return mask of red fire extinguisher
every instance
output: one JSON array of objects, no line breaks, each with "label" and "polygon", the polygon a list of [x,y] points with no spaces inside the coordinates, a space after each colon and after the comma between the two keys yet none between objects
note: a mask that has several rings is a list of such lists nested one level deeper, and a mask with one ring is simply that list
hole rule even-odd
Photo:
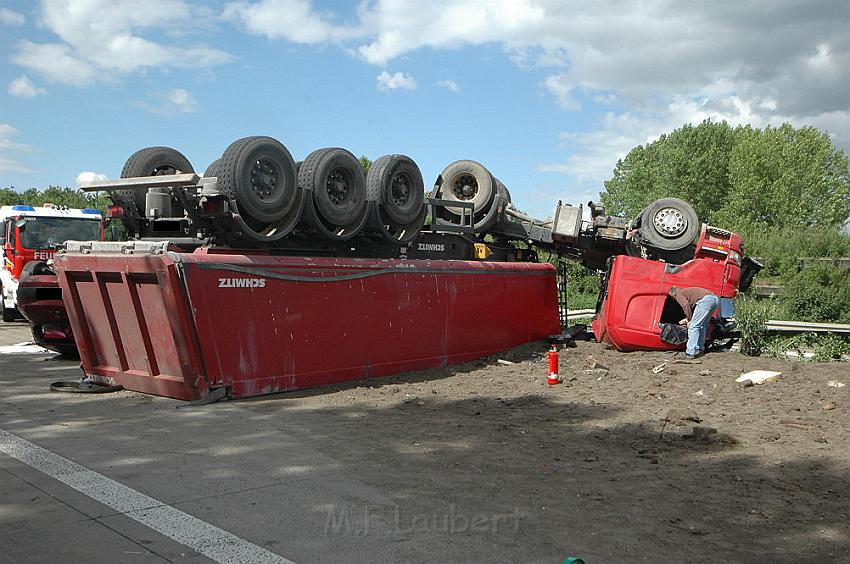
[{"label": "red fire extinguisher", "polygon": [[556,345],[553,344],[548,352],[548,377],[547,382],[551,385],[555,385],[560,383],[559,370],[559,354]]}]

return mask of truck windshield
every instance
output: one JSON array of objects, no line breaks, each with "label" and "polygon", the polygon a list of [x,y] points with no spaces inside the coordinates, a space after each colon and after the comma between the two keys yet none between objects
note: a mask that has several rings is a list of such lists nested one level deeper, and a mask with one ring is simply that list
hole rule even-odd
[{"label": "truck windshield", "polygon": [[20,232],[20,243],[23,248],[32,249],[43,249],[54,248],[68,240],[80,240],[84,241],[101,239],[101,229],[99,220],[82,219],[61,217],[39,217],[37,218],[27,218],[26,227]]}]

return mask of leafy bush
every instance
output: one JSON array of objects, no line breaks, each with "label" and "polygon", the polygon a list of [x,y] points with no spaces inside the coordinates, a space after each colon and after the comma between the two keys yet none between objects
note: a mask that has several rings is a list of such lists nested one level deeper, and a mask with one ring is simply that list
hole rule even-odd
[{"label": "leafy bush", "polygon": [[591,309],[595,308],[598,296],[600,279],[597,273],[589,269],[574,261],[562,259],[566,265],[567,271],[567,278],[568,308],[572,310],[581,309]]},{"label": "leafy bush", "polygon": [[795,352],[802,360],[804,357],[804,352],[811,348],[811,343],[817,340],[818,335],[811,333],[806,334],[789,335],[783,335],[768,337],[764,349],[764,355],[776,357],[786,357],[788,352]]},{"label": "leafy bush", "polygon": [[814,258],[841,257],[850,256],[850,237],[834,229],[807,229],[803,235],[798,228],[765,228],[761,226],[749,226],[741,231],[745,244],[745,251],[748,256],[757,257],[763,260],[765,268],[759,275],[760,279],[783,277],[796,273],[800,268],[800,257]]},{"label": "leafy bush", "polygon": [[850,320],[850,278],[847,271],[829,264],[809,263],[798,272],[787,276],[782,297],[787,315],[793,319],[811,321],[837,322]]},{"label": "leafy bush", "polygon": [[[850,342],[838,335],[832,334],[804,333],[790,336],[782,335],[771,337],[767,340],[764,352],[767,356],[785,357],[789,351],[796,352],[801,359],[817,362],[823,362],[844,361],[843,355],[850,355]],[[807,359],[803,354],[813,352],[814,356]]]},{"label": "leafy bush", "polygon": [[828,362],[836,360],[842,360],[842,355],[850,355],[850,342],[835,334],[820,335],[816,343],[814,360],[818,362]]},{"label": "leafy bush", "polygon": [[767,349],[768,340],[765,324],[769,317],[768,312],[773,304],[770,300],[758,301],[756,299],[742,296],[736,300],[736,322],[741,334],[741,353],[750,356],[758,356]]}]

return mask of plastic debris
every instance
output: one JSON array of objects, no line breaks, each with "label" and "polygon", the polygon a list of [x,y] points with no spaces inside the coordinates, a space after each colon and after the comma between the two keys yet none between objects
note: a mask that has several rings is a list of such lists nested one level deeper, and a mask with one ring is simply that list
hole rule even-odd
[{"label": "plastic debris", "polygon": [[829,387],[840,388],[845,386],[845,384],[841,382],[833,380],[831,380],[827,382],[827,386]]},{"label": "plastic debris", "polygon": [[667,362],[663,362],[652,369],[653,374],[658,374],[666,369],[668,363]]},{"label": "plastic debris", "polygon": [[735,381],[739,383],[743,383],[747,381],[752,382],[752,384],[761,384],[778,380],[782,373],[777,371],[759,370],[755,370],[740,375]]}]

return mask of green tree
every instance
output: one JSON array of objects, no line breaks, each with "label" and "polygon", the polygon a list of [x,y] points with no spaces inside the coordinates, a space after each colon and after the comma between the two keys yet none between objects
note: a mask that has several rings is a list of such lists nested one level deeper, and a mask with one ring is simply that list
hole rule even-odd
[{"label": "green tree", "polygon": [[697,126],[686,125],[652,143],[634,148],[625,158],[618,161],[612,179],[605,182],[605,189],[602,194],[602,201],[611,212],[633,217],[654,200],[671,196],[681,198],[689,202],[704,220],[709,222],[730,189],[728,177],[729,158],[736,131],[725,122],[718,123],[707,120]]},{"label": "green tree", "polygon": [[358,160],[364,172],[364,174],[368,174],[372,164],[372,161],[369,159],[364,155],[362,155]]},{"label": "green tree", "polygon": [[717,215],[730,227],[751,229],[772,226],[837,228],[844,224],[850,214],[850,173],[847,155],[833,146],[829,136],[813,127],[794,128],[787,123],[777,128],[768,127],[764,130],[740,128],[729,159],[729,179],[733,189]]},{"label": "green tree", "polygon": [[18,192],[10,188],[0,189],[0,205],[15,205],[20,204],[38,206],[48,203],[65,206],[72,208],[98,208],[103,214],[110,202],[105,193],[84,192],[78,189],[56,186],[50,186],[43,190],[31,188],[22,192]]},{"label": "green tree", "polygon": [[828,135],[812,127],[795,128],[788,124],[775,128],[731,127],[725,122],[706,120],[697,126],[687,125],[646,145],[636,147],[617,163],[613,177],[605,183],[602,199],[610,211],[632,217],[652,201],[661,197],[679,197],[691,203],[703,221],[748,232],[766,227],[818,227],[833,229],[840,227],[850,215],[850,174],[847,155],[833,145]]}]

